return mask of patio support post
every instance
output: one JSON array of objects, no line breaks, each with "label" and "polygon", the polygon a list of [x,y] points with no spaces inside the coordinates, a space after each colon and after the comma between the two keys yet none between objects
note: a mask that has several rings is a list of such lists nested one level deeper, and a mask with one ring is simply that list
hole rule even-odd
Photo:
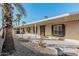
[{"label": "patio support post", "polygon": [[21,27],[20,29],[20,35],[21,33]]},{"label": "patio support post", "polygon": [[35,41],[36,39],[36,23],[35,25]]}]

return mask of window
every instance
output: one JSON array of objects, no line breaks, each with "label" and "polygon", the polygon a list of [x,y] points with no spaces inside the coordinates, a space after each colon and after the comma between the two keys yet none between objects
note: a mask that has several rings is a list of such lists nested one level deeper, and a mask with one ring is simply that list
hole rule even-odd
[{"label": "window", "polygon": [[19,34],[20,34],[20,29],[18,27],[16,33]]},{"label": "window", "polygon": [[56,36],[65,36],[65,28],[64,24],[59,24],[61,25],[53,25],[52,28],[52,34]]}]

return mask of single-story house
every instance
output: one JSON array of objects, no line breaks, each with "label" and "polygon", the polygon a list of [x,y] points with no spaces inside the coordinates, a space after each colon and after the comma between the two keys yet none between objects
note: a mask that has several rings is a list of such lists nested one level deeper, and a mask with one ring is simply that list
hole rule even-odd
[{"label": "single-story house", "polygon": [[53,17],[42,19],[42,20],[30,23],[29,23],[15,27],[15,32],[18,34],[24,33],[25,35],[25,33],[34,34],[41,35],[46,37],[49,36],[56,37],[60,38],[61,37],[65,39],[74,39],[79,40],[79,13],[69,13],[65,14]]}]

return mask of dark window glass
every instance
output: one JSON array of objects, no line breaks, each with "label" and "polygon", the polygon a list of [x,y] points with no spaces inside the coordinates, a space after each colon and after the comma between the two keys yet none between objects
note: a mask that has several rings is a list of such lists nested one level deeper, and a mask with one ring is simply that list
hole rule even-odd
[{"label": "dark window glass", "polygon": [[21,29],[17,28],[17,32],[15,33],[20,34],[20,30]]},{"label": "dark window glass", "polygon": [[53,25],[52,28],[52,34],[56,36],[65,36],[65,28],[64,24],[59,24],[61,25]]}]

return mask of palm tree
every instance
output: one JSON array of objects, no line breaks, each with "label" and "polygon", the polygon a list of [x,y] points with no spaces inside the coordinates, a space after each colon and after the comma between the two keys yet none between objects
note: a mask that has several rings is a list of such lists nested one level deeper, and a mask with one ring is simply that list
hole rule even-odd
[{"label": "palm tree", "polygon": [[1,29],[3,29],[2,36],[3,39],[4,37],[4,30],[5,32],[4,23],[5,23],[3,19],[2,21],[2,25]]},{"label": "palm tree", "polygon": [[[15,51],[14,43],[13,38],[13,26],[12,22],[13,22],[12,9],[12,4],[10,3],[2,3],[2,12],[3,24],[2,22],[3,27],[4,37],[4,42],[2,48],[2,53],[12,53],[10,52]],[[25,12],[26,13],[24,8],[23,8],[21,4],[14,4],[20,13],[25,16]]]},{"label": "palm tree", "polygon": [[20,25],[20,21],[22,17],[22,15],[20,14],[16,14],[16,19],[17,25]]}]

